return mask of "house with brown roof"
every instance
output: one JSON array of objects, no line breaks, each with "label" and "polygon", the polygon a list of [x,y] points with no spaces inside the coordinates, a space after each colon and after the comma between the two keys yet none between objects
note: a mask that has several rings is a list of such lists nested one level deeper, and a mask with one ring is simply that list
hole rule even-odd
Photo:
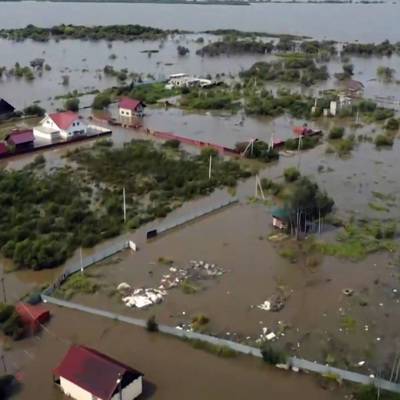
[{"label": "house with brown roof", "polygon": [[345,82],[345,92],[348,96],[352,98],[357,97],[361,97],[363,94],[365,88],[364,84],[360,81],[350,79],[346,81]]},{"label": "house with brown roof", "polygon": [[5,141],[6,141],[9,147],[13,148],[16,152],[32,148],[34,144],[34,137],[32,129],[27,129],[23,130],[13,130],[5,137]]},{"label": "house with brown roof", "polygon": [[77,345],[72,345],[58,367],[53,372],[55,382],[67,396],[77,400],[132,400],[138,397],[142,392],[142,382],[143,374],[132,368],[108,356],[88,347]]},{"label": "house with brown roof", "polygon": [[143,116],[145,104],[141,101],[140,100],[132,99],[128,97],[122,97],[118,104],[119,112],[120,117],[121,116],[130,118],[134,116],[142,117]]},{"label": "house with brown roof", "polygon": [[78,136],[86,135],[87,131],[87,125],[80,119],[79,114],[69,111],[47,114],[45,117],[40,123],[40,125],[34,128],[34,134],[36,138],[45,139],[51,141],[59,139],[71,139]]}]

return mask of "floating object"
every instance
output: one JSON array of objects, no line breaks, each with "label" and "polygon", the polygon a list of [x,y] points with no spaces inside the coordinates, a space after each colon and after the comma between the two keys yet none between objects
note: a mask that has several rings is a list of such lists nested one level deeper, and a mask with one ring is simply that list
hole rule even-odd
[{"label": "floating object", "polygon": [[342,290],[342,293],[347,296],[352,296],[352,295],[354,292],[354,290],[350,288],[346,288]]}]

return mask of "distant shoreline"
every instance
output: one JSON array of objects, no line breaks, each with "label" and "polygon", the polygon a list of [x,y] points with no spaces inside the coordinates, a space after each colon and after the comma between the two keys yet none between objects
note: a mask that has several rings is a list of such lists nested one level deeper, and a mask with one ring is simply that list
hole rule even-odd
[{"label": "distant shoreline", "polygon": [[[344,5],[357,4],[369,5],[370,4],[386,4],[387,0],[320,0],[250,0],[249,1],[243,0],[0,0],[0,4],[2,2],[10,3],[28,1],[62,3],[113,3],[136,4],[154,4],[173,5],[177,4],[190,5],[215,5],[238,6],[249,6],[253,4],[314,4],[318,5],[331,4],[340,4]],[[392,2],[397,4],[397,0]]]}]

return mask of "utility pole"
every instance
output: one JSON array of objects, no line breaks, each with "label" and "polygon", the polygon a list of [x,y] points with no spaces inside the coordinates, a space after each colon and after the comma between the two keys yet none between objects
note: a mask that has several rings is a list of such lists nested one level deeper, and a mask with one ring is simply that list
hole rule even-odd
[{"label": "utility pole", "polygon": [[5,375],[6,373],[7,375],[7,368],[5,360],[5,357],[3,353],[1,356],[1,358],[2,362]]},{"label": "utility pole", "polygon": [[297,168],[299,171],[300,167],[300,154],[302,139],[302,135],[299,135],[298,146],[298,163]]},{"label": "utility pole", "polygon": [[5,281],[4,274],[1,279],[2,288],[3,294],[3,301],[5,305],[7,302],[6,292],[5,285]]},{"label": "utility pole", "polygon": [[209,162],[209,180],[211,180],[212,172],[212,155],[210,155]]},{"label": "utility pole", "polygon": [[123,187],[123,208],[124,224],[126,221],[126,200],[125,187]]}]

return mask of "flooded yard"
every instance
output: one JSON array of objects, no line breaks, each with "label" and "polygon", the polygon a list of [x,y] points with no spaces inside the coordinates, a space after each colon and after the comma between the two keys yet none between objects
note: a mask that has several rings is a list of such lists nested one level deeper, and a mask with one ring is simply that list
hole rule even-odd
[{"label": "flooded yard", "polygon": [[332,392],[321,389],[317,384],[315,377],[292,374],[267,366],[260,360],[242,356],[231,359],[226,359],[191,348],[189,344],[160,334],[150,334],[143,329],[82,313],[55,307],[50,307],[52,314],[47,333],[43,331],[40,336],[18,343],[5,353],[5,361],[12,372],[19,372],[23,385],[16,398],[23,400],[32,399],[32,393],[39,393],[42,400],[67,400],[52,382],[52,371],[58,364],[71,345],[77,343],[91,347],[133,367],[144,373],[144,392],[140,399],[181,400],[190,398],[194,400],[213,399],[242,399],[248,396],[259,399],[265,397],[267,392],[270,397],[288,400],[294,398],[301,400],[312,399],[331,400],[343,398],[343,390]]},{"label": "flooded yard", "polygon": [[[77,294],[72,297],[72,301],[144,319],[155,315],[158,322],[173,326],[189,326],[194,316],[205,315],[208,319],[207,332],[233,340],[255,343],[265,328],[277,335],[277,345],[287,350],[289,354],[323,362],[333,358],[336,364],[356,370],[358,361],[368,360],[363,369],[370,372],[387,361],[387,356],[399,345],[397,324],[386,324],[398,318],[399,299],[396,295],[398,288],[398,268],[391,265],[389,256],[382,254],[373,255],[363,262],[356,263],[325,257],[319,265],[309,266],[305,257],[293,264],[280,256],[278,247],[267,239],[271,223],[270,216],[263,206],[240,204],[169,233],[153,241],[146,243],[138,238],[139,251],[135,253],[127,252],[119,254],[97,267],[88,268],[89,279],[99,285],[99,289],[92,295]],[[202,260],[207,263],[216,265],[224,270],[224,274],[213,279],[193,281],[194,290],[188,293],[182,285],[169,290],[161,303],[143,309],[129,308],[122,303],[123,296],[115,290],[122,281],[134,288],[158,288],[162,279],[171,275],[175,268],[184,268],[192,260]],[[286,300],[283,308],[277,312],[263,310],[256,307],[277,294],[283,294]],[[342,292],[346,288],[352,288],[354,295],[349,297]]]}]

